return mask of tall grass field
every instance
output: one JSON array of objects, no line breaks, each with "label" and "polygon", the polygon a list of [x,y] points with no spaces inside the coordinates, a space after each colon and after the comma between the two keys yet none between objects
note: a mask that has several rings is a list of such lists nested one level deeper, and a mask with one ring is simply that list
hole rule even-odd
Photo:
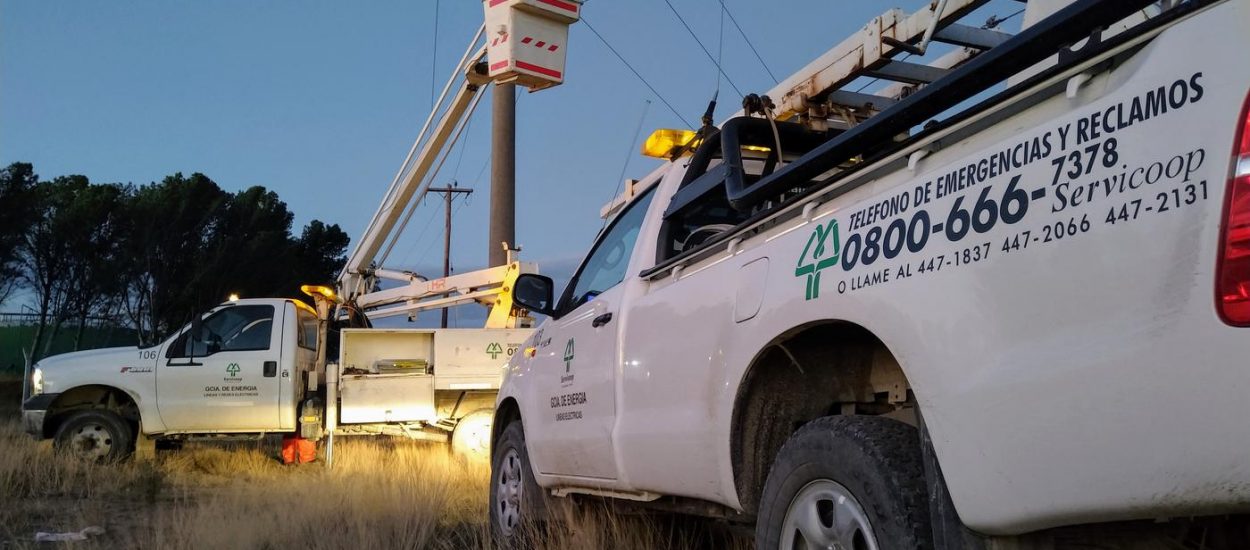
[{"label": "tall grass field", "polygon": [[[177,451],[160,451],[155,458],[116,464],[90,464],[55,454],[48,442],[38,442],[22,432],[19,417],[20,381],[0,381],[0,548],[277,549],[388,549],[407,548],[462,549],[492,548],[487,517],[489,473],[485,464],[463,462],[449,455],[443,446],[379,438],[340,438],[336,443],[334,469],[327,469],[320,463],[286,467],[277,460],[279,446],[273,441],[220,444],[189,444]],[[546,524],[533,546],[560,549],[609,548],[750,548],[749,542],[710,525],[656,516],[608,511],[604,506],[586,503],[559,509],[561,520]],[[78,543],[34,543],[35,532],[77,532],[88,526],[103,526],[105,534]]]}]

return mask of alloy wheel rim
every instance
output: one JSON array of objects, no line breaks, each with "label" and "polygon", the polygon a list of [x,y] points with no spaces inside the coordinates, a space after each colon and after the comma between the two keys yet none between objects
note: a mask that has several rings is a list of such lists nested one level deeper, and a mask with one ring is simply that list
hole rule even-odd
[{"label": "alloy wheel rim", "polygon": [[503,456],[499,473],[496,482],[496,500],[495,504],[498,514],[499,526],[504,535],[511,536],[519,524],[521,517],[520,506],[523,490],[521,466],[521,461],[517,449],[509,448]]},{"label": "alloy wheel rim", "polygon": [[810,482],[797,493],[788,506],[781,533],[780,548],[798,550],[826,549],[831,550],[878,550],[877,542],[868,517],[862,506],[846,487],[832,480],[822,479]]}]

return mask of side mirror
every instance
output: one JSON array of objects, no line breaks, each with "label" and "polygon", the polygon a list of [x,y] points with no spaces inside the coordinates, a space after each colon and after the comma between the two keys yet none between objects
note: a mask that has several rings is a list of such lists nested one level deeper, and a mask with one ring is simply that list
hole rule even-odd
[{"label": "side mirror", "polygon": [[552,279],[545,276],[533,274],[522,274],[517,277],[513,287],[513,302],[518,305],[533,312],[549,316],[554,315],[554,283]]}]

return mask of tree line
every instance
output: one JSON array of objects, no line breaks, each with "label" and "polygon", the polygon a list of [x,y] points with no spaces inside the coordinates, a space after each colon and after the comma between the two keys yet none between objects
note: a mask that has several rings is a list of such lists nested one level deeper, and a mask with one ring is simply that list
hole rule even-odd
[{"label": "tree line", "polygon": [[135,329],[140,345],[152,345],[203,311],[225,300],[230,293],[253,297],[299,297],[299,284],[330,284],[344,261],[349,238],[337,225],[313,220],[297,236],[292,233],[293,214],[276,193],[258,185],[235,193],[226,192],[204,174],[176,174],[146,185],[90,182],[86,176],[73,175],[41,180],[31,164],[18,162],[0,170],[0,303],[19,296],[29,302],[38,319],[31,350],[36,359],[47,355],[52,341],[66,326],[75,329],[74,346],[76,350],[88,318],[105,317]]}]

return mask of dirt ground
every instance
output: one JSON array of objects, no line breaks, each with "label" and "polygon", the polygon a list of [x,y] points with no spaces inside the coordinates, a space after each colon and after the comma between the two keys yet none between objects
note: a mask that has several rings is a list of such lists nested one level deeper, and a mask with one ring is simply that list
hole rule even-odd
[{"label": "dirt ground", "polygon": [[[244,548],[431,548],[436,549],[491,548],[486,510],[489,474],[485,465],[466,463],[451,457],[442,446],[381,438],[339,439],[334,468],[327,471],[321,463],[286,467],[279,462],[277,441],[189,445],[178,451],[160,451],[155,459],[107,465],[89,464],[55,454],[47,442],[37,442],[22,432],[19,419],[20,381],[0,381],[0,511],[0,548]],[[551,548],[750,548],[749,540],[730,538],[719,529],[683,520],[607,512],[596,505],[563,511],[564,521],[547,525],[541,546]],[[89,526],[104,527],[105,534],[77,543],[35,544],[35,533],[79,531]]]}]

